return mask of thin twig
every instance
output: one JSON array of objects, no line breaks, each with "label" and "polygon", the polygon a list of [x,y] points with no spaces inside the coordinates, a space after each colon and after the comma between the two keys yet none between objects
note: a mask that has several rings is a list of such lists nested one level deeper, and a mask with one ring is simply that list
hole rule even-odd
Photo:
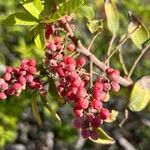
[{"label": "thin twig", "polygon": [[111,58],[119,49],[128,39],[129,37],[127,34],[124,39],[120,42],[113,52],[109,55],[105,62],[106,65]]},{"label": "thin twig", "polygon": [[125,75],[128,75],[128,71],[125,64],[122,54],[122,46],[120,46],[119,51],[119,59],[122,66],[123,72],[124,70]]},{"label": "thin twig", "polygon": [[146,52],[150,47],[150,44],[148,45],[143,49],[141,53],[135,61],[129,73],[127,78],[130,79],[133,72],[140,60]]},{"label": "thin twig", "polygon": [[92,46],[98,35],[99,35],[103,32],[98,32],[92,39],[90,43],[88,48],[86,49],[89,51],[90,51]]},{"label": "thin twig", "polygon": [[129,113],[127,109],[126,108],[124,115],[125,113],[125,118],[123,119],[119,125],[119,127],[122,127],[125,122],[128,118]]},{"label": "thin twig", "polygon": [[[116,38],[116,34],[113,34],[112,38],[111,39],[107,53],[108,58],[110,54],[113,46],[113,44]],[[109,61],[108,59],[107,65],[109,66]]]},{"label": "thin twig", "polygon": [[116,47],[114,51],[109,55],[105,62],[106,65],[108,62],[115,53],[119,50],[120,46],[122,46],[128,39],[131,35],[132,34],[140,27],[136,27],[132,32],[126,34],[126,35],[120,42]]}]

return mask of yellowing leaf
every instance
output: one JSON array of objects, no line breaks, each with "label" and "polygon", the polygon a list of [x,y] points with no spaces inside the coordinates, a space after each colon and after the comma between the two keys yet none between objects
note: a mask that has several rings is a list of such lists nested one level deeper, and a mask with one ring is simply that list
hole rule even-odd
[{"label": "yellowing leaf", "polygon": [[150,76],[144,76],[144,77],[140,79],[140,80],[136,82],[134,86],[132,91],[130,100],[129,107],[132,111],[139,111],[145,108],[148,103],[150,99]]},{"label": "yellowing leaf", "polygon": [[98,128],[94,130],[98,131],[99,135],[99,139],[95,140],[94,140],[90,138],[91,141],[101,144],[114,144],[115,142],[115,140],[108,135],[103,129],[99,128]]},{"label": "yellowing leaf", "polygon": [[130,11],[129,16],[129,18],[130,22],[128,26],[128,32],[130,35],[130,37],[133,42],[136,46],[137,48],[142,49],[144,44],[146,43],[144,42],[147,42],[149,38],[149,34],[147,30],[143,24],[143,23],[140,22],[136,16],[134,16]]},{"label": "yellowing leaf", "polygon": [[116,34],[118,30],[119,26],[119,19],[117,9],[115,5],[115,3],[114,3],[110,0],[105,0],[104,6],[107,20],[107,24],[108,28],[110,31],[111,32],[114,34]]},{"label": "yellowing leaf", "polygon": [[99,20],[91,20],[93,21],[89,21],[89,24],[88,22],[87,26],[91,33],[100,32],[103,30],[103,22]]},{"label": "yellowing leaf", "polygon": [[39,19],[40,15],[41,11],[42,13],[43,7],[40,0],[19,0],[23,7],[33,16],[38,19]]},{"label": "yellowing leaf", "polygon": [[107,119],[106,122],[111,122],[115,121],[118,115],[118,111],[112,110],[110,116],[111,117]]}]

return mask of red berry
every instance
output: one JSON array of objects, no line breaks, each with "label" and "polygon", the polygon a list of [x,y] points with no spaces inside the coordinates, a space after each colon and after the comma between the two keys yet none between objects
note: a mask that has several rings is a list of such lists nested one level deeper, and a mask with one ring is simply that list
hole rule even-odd
[{"label": "red berry", "polygon": [[22,89],[22,85],[19,83],[14,83],[13,85],[13,89],[16,91],[21,90]]},{"label": "red berry", "polygon": [[118,84],[119,83],[113,82],[111,84],[112,89],[114,92],[118,92],[120,89],[120,85]]},{"label": "red berry", "polygon": [[21,63],[21,69],[26,70],[28,70],[29,66],[27,63]]},{"label": "red berry", "polygon": [[8,85],[5,81],[2,85],[1,83],[1,89],[3,90],[7,90],[8,89]]},{"label": "red berry", "polygon": [[98,82],[96,82],[93,87],[93,91],[97,92],[101,92],[102,91],[104,87],[102,83]]},{"label": "red berry", "polygon": [[0,78],[0,85],[6,82],[5,81],[3,78]]},{"label": "red berry", "polygon": [[78,117],[82,117],[83,115],[83,109],[82,109],[77,106],[75,106],[74,109],[74,114]]},{"label": "red berry", "polygon": [[62,68],[60,67],[58,68],[57,69],[57,70],[59,77],[64,77],[65,75],[65,74]]},{"label": "red berry", "polygon": [[73,52],[75,49],[75,45],[74,44],[70,44],[67,46],[67,50]]},{"label": "red berry", "polygon": [[101,124],[101,119],[99,117],[95,117],[91,119],[91,126],[94,128],[98,128]]},{"label": "red berry", "polygon": [[3,100],[7,98],[6,94],[4,92],[0,92],[0,100]]},{"label": "red berry", "polygon": [[114,70],[114,71],[109,74],[108,74],[110,79],[113,81],[118,82],[120,76],[120,72],[118,70]]},{"label": "red berry", "polygon": [[93,99],[91,103],[91,107],[97,110],[100,110],[102,107],[102,102],[99,100]]},{"label": "red berry", "polygon": [[59,36],[56,36],[54,39],[54,43],[57,44],[61,44],[62,40],[63,39]]},{"label": "red berry", "polygon": [[100,112],[100,118],[103,120],[105,120],[109,118],[110,114],[109,110],[105,108],[102,108]]},{"label": "red berry", "polygon": [[107,70],[106,68],[106,73],[109,74],[113,72],[115,70],[112,68],[108,68]]},{"label": "red berry", "polygon": [[15,92],[16,91],[12,88],[9,88],[7,91],[8,96],[9,95],[13,95]]},{"label": "red berry", "polygon": [[82,118],[78,117],[77,117],[73,120],[73,124],[75,128],[81,128],[83,123]]},{"label": "red berry", "polygon": [[77,98],[82,98],[86,97],[87,93],[86,89],[83,87],[79,87],[76,94]]},{"label": "red berry", "polygon": [[10,81],[11,78],[11,74],[10,73],[6,73],[3,78],[5,79],[3,80]]},{"label": "red berry", "polygon": [[89,101],[88,100],[84,98],[81,98],[77,100],[77,104],[79,108],[80,107],[82,109],[86,109],[88,107],[89,103]]},{"label": "red berry", "polygon": [[37,63],[35,59],[30,59],[28,63],[29,65],[35,67]]},{"label": "red berry", "polygon": [[19,73],[20,75],[25,76],[27,72],[24,70],[20,70]]},{"label": "red berry", "polygon": [[98,131],[92,131],[90,132],[90,136],[93,140],[97,140],[99,138],[99,134]]},{"label": "red berry", "polygon": [[56,46],[53,42],[47,42],[46,45],[47,49],[52,51],[56,51],[57,47]]},{"label": "red berry", "polygon": [[22,76],[21,77],[20,76],[18,80],[23,86],[26,82],[26,78]]},{"label": "red berry", "polygon": [[33,77],[32,75],[26,75],[25,77],[27,82],[32,82],[34,78]]},{"label": "red berry", "polygon": [[13,67],[10,66],[6,67],[6,71],[7,73],[11,73],[13,69],[11,68]]},{"label": "red berry", "polygon": [[28,70],[29,73],[33,75],[36,73],[36,67],[32,66],[30,66]]},{"label": "red berry", "polygon": [[82,129],[81,133],[82,137],[86,139],[90,137],[90,130],[86,129]]},{"label": "red berry", "polygon": [[46,39],[48,39],[50,35],[54,33],[55,31],[54,27],[51,25],[47,25],[46,28],[45,35]]},{"label": "red berry", "polygon": [[81,57],[83,56],[79,57],[76,61],[77,67],[81,67],[85,65],[86,64],[86,60],[85,57]]}]

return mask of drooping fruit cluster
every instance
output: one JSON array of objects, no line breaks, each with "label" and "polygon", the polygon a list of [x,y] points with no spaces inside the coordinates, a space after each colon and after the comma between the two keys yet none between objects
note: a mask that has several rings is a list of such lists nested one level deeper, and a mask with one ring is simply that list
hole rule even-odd
[{"label": "drooping fruit cluster", "polygon": [[[50,33],[47,39],[47,47],[45,51],[46,56],[45,61],[45,66],[49,72],[51,76],[57,77],[58,85],[58,89],[61,95],[66,98],[68,102],[72,102],[74,105],[73,111],[75,115],[74,123],[73,123],[75,127],[81,130],[81,133],[84,138],[88,138],[90,137],[95,140],[99,138],[99,134],[95,128],[98,128],[104,121],[110,117],[110,113],[108,109],[103,107],[103,102],[105,102],[111,89],[116,92],[120,90],[120,86],[118,83],[120,74],[118,70],[115,70],[111,68],[106,69],[105,73],[99,77],[94,83],[93,87],[90,90],[89,85],[90,76],[88,72],[83,68],[85,64],[88,64],[85,57],[80,56],[75,59],[67,55],[68,51],[73,53],[76,49],[75,45],[71,41],[69,38],[67,42],[61,37],[58,30],[56,30],[55,25],[48,25],[51,30],[53,27],[53,32]],[[64,23],[64,17],[63,20]]]},{"label": "drooping fruit cluster", "polygon": [[30,88],[39,90],[42,96],[46,94],[44,87],[40,81],[37,76],[36,64],[36,60],[32,59],[24,59],[21,63],[20,67],[7,67],[5,73],[1,79],[0,77],[0,100],[3,100],[7,98],[7,97],[12,95],[19,96],[21,92],[25,89],[26,89],[26,86],[30,87]]}]

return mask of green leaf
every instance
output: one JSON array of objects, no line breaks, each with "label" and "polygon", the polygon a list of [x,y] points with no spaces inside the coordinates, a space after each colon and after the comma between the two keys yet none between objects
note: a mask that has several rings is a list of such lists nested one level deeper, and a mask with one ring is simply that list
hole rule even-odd
[{"label": "green leaf", "polygon": [[51,106],[47,101],[46,97],[41,97],[41,101],[42,100],[45,107],[47,108],[51,115],[52,119],[53,119],[59,123],[62,123],[60,117],[59,116]]},{"label": "green leaf", "polygon": [[17,12],[19,13],[15,13],[7,17],[3,22],[4,25],[37,25],[38,24],[38,20],[28,13],[24,12]]},{"label": "green leaf", "polygon": [[130,100],[129,104],[129,108],[133,111],[140,111],[146,107],[150,99],[150,76],[144,76],[144,77],[140,79],[140,80],[135,83],[132,91]]},{"label": "green leaf", "polygon": [[88,20],[92,20],[94,17],[94,9],[92,7],[88,6],[84,6],[86,5],[79,7],[79,11],[81,15],[85,16]]},{"label": "green leaf", "polygon": [[59,19],[65,15],[66,15],[73,12],[75,10],[84,3],[84,0],[69,0],[63,3],[62,4],[57,11],[53,14],[51,18],[52,20],[56,20]]},{"label": "green leaf", "polygon": [[34,28],[34,41],[37,47],[37,48],[41,50],[45,48],[45,31],[43,25],[40,24],[38,25]]},{"label": "green leaf", "polygon": [[52,6],[52,1],[48,0],[44,0],[43,5],[44,7],[42,13],[41,11],[41,15],[45,17],[45,18],[49,18],[52,14],[52,8],[53,4]]},{"label": "green leaf", "polygon": [[94,129],[99,133],[99,139],[95,140],[94,140],[90,138],[90,140],[96,143],[103,144],[114,144],[115,142],[115,140],[108,135],[103,129],[99,128],[96,128],[98,129]]},{"label": "green leaf", "polygon": [[[31,106],[33,114],[34,117],[40,126],[42,125],[42,121],[39,113],[37,104],[36,103],[35,97],[32,98]],[[36,95],[36,97],[37,97],[37,96]]]},{"label": "green leaf", "polygon": [[119,18],[116,6],[115,7],[115,3],[114,3],[110,0],[105,0],[104,6],[107,20],[107,24],[108,28],[112,34],[116,34],[118,30],[119,26]]},{"label": "green leaf", "polygon": [[87,26],[91,33],[100,32],[103,30],[103,25],[102,21],[98,20],[91,20],[93,21],[89,21],[89,24],[88,22]]},{"label": "green leaf", "polygon": [[40,0],[19,0],[23,7],[33,16],[38,19],[40,18],[40,13],[42,12],[43,8],[43,7]]},{"label": "green leaf", "polygon": [[51,77],[49,79],[49,92],[51,96],[61,104],[65,104],[65,100],[58,92],[58,90],[55,83],[54,79]]},{"label": "green leaf", "polygon": [[130,35],[130,37],[133,42],[136,46],[137,48],[142,49],[144,45],[148,40],[149,39],[149,35],[148,31],[144,25],[142,25],[144,24],[140,22],[136,16],[134,16],[130,11],[129,14],[129,18],[130,22],[128,26],[128,31]]}]

